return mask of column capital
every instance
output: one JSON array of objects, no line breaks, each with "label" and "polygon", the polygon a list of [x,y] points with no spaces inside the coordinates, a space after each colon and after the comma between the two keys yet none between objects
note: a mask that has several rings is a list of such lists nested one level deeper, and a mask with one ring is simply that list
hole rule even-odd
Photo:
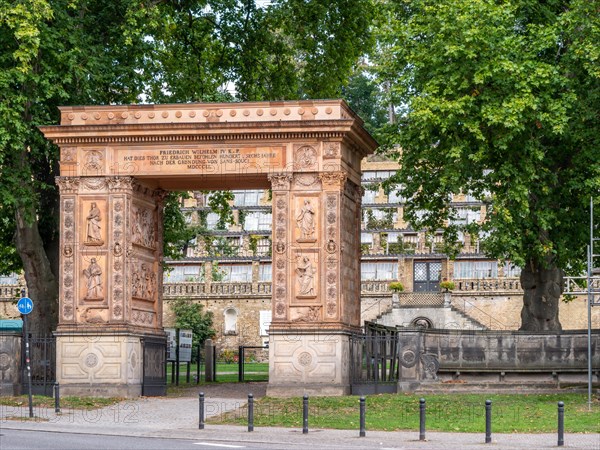
[{"label": "column capital", "polygon": [[290,188],[293,177],[291,173],[272,173],[267,176],[272,185],[272,190],[289,190]]},{"label": "column capital", "polygon": [[342,172],[323,172],[318,174],[324,189],[332,189],[339,188],[339,189],[343,188],[345,183],[347,179],[347,175]]},{"label": "column capital", "polygon": [[55,181],[59,188],[59,192],[62,194],[71,193],[75,193],[79,190],[80,178],[76,177],[56,176]]}]

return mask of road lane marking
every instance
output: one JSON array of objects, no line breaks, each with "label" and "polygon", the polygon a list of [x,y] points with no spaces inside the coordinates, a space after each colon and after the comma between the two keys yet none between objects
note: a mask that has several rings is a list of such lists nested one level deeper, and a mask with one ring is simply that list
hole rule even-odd
[{"label": "road lane marking", "polygon": [[201,442],[196,442],[198,443],[194,443],[194,445],[201,445],[218,447],[229,448],[245,448],[245,446],[233,445],[224,444],[220,444]]}]

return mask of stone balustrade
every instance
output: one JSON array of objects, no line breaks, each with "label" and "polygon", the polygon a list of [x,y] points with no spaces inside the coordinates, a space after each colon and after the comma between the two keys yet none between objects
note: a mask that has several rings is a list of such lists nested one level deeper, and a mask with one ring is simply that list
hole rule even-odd
[{"label": "stone balustrade", "polygon": [[391,295],[391,291],[389,289],[389,283],[392,281],[373,280],[371,281],[361,281],[361,294],[366,295],[380,295],[382,294]]},{"label": "stone balustrade", "polygon": [[25,286],[18,284],[12,284],[8,285],[0,285],[0,301],[6,301],[17,300],[21,295],[21,289],[25,287]]},{"label": "stone balustrade", "polygon": [[209,283],[193,282],[182,282],[178,283],[163,283],[163,298],[168,299],[178,297],[200,298],[213,297],[219,298],[224,297],[239,296],[243,297],[252,296],[271,296],[271,282],[265,282],[254,283],[250,282],[213,282]]},{"label": "stone balustrade", "polygon": [[519,278],[488,278],[486,279],[461,279],[453,280],[455,284],[453,291],[453,294],[471,292],[492,292],[496,293],[512,292],[516,294],[522,292]]},{"label": "stone balustrade", "polygon": [[[163,292],[164,298],[187,297],[194,298],[207,297],[248,296],[271,296],[271,282],[213,282],[209,283],[197,282],[163,283]],[[454,295],[466,293],[499,293],[512,292],[516,294],[522,291],[519,280],[515,278],[508,278],[504,279],[468,279],[454,280],[455,284]],[[391,296],[392,292],[388,289],[391,280],[376,280],[366,281],[362,280],[361,285],[361,296]],[[19,298],[22,285],[18,284],[0,285],[0,301],[12,301]]]}]

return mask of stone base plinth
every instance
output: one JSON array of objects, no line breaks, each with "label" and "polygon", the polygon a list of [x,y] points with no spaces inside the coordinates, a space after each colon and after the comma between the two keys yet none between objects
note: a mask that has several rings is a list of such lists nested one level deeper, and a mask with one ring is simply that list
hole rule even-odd
[{"label": "stone base plinth", "polygon": [[56,344],[56,356],[57,380],[60,384],[61,395],[112,397],[139,397],[142,393],[142,374],[143,354],[141,336],[129,334],[110,335],[90,332],[84,333],[62,333],[57,335]]},{"label": "stone base plinth", "polygon": [[350,394],[349,336],[346,332],[316,331],[288,331],[284,333],[271,332],[269,343],[269,382],[266,395],[280,397],[289,397],[305,395],[338,396]]}]

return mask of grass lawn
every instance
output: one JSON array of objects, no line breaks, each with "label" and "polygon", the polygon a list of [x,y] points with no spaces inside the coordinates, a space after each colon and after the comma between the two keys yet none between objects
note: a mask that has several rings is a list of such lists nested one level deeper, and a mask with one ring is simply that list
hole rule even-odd
[{"label": "grass lawn", "polygon": [[[592,406],[592,411],[588,411],[587,394],[563,394],[540,395],[527,394],[515,395],[500,394],[496,395],[468,394],[429,395],[425,397],[427,406],[426,429],[433,431],[466,432],[485,432],[485,400],[492,400],[492,432],[497,433],[510,433],[515,432],[530,433],[557,432],[557,401],[565,402],[565,433],[600,433],[600,403],[597,399]],[[412,394],[383,394],[366,397],[366,430],[419,430],[419,396]],[[359,398],[355,396],[344,397],[310,397],[309,402],[309,427],[314,428],[359,429]],[[255,401],[254,419],[256,426],[302,427],[302,398],[283,399],[266,397]],[[247,409],[236,412],[210,419],[211,423],[226,423],[247,424]]]},{"label": "grass lawn", "polygon": [[[61,396],[60,401],[60,405],[61,409],[85,409],[89,410],[101,408],[112,405],[124,400],[123,398],[80,397]],[[16,396],[0,397],[0,405],[12,407],[28,407],[29,403],[27,394],[20,396]],[[54,398],[46,396],[34,395],[32,399],[32,403],[33,407],[51,408],[54,409]]]},{"label": "grass lawn", "polygon": [[[244,368],[244,381],[268,381],[268,372],[269,370],[268,363],[245,363]],[[238,382],[239,367],[237,363],[223,363],[217,362],[217,382]],[[181,384],[186,381],[186,363],[180,363],[180,374],[179,379]],[[197,367],[194,362],[190,367],[190,380],[193,382]],[[171,384],[172,363],[167,364],[167,378],[168,384]],[[201,366],[202,377],[204,377],[205,366]]]}]

